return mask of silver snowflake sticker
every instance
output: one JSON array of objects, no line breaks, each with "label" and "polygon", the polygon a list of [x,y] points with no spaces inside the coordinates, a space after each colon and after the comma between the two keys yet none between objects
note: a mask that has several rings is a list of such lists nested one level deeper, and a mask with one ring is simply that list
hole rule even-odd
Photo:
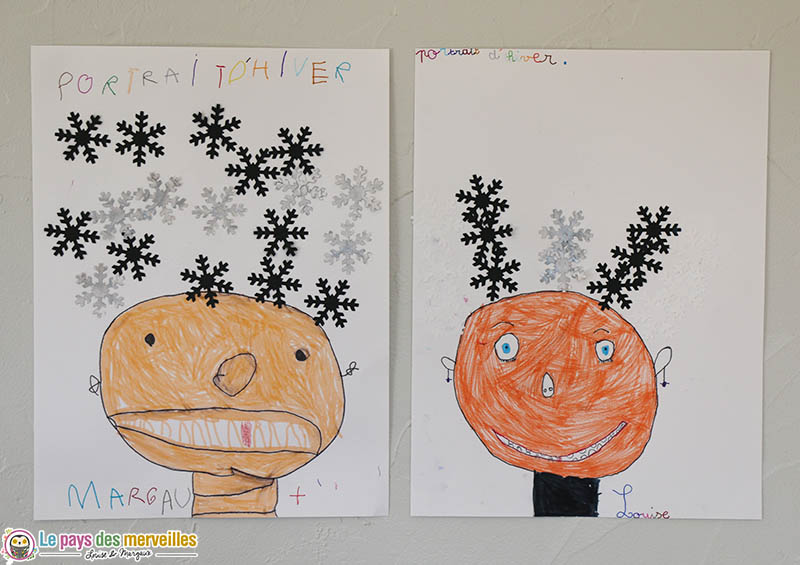
[{"label": "silver snowflake sticker", "polygon": [[235,202],[235,188],[231,186],[225,186],[218,193],[209,187],[203,188],[201,193],[205,204],[195,206],[192,213],[197,219],[206,219],[204,230],[207,235],[214,235],[217,229],[223,229],[229,234],[235,234],[238,228],[234,218],[245,216],[246,208],[243,204]]},{"label": "silver snowflake sticker", "polygon": [[165,224],[171,224],[175,219],[174,210],[183,210],[188,206],[185,198],[178,196],[178,188],[183,184],[180,177],[170,177],[166,182],[162,181],[158,173],[153,172],[147,176],[148,188],[139,188],[135,193],[136,199],[142,202],[142,206],[137,212],[137,220],[151,220],[158,215]]},{"label": "silver snowflake sticker", "polygon": [[324,200],[327,195],[327,189],[318,185],[322,173],[315,167],[312,173],[308,174],[297,168],[290,175],[281,177],[275,181],[274,188],[278,191],[285,192],[284,196],[280,203],[282,210],[293,209],[305,215],[310,215],[313,210],[312,200]]},{"label": "silver snowflake sticker", "polygon": [[582,210],[573,212],[569,218],[565,217],[562,210],[554,209],[551,215],[554,226],[545,226],[541,228],[540,234],[543,239],[552,240],[550,246],[539,253],[539,258],[547,267],[539,280],[543,283],[557,282],[559,290],[569,290],[571,282],[585,280],[586,274],[580,263],[586,258],[586,252],[579,242],[587,242],[593,237],[590,229],[579,227],[584,218]]},{"label": "silver snowflake sticker", "polygon": [[381,209],[381,200],[375,195],[383,189],[383,181],[377,178],[368,181],[367,170],[362,166],[355,168],[351,179],[344,174],[336,175],[335,183],[340,192],[332,197],[333,204],[337,207],[349,207],[349,218],[354,221],[360,219],[364,210],[374,212]]},{"label": "silver snowflake sticker", "polygon": [[81,273],[76,276],[76,282],[83,289],[75,298],[75,304],[82,307],[91,306],[93,314],[99,318],[103,316],[108,307],[122,307],[124,302],[121,296],[115,291],[123,286],[123,277],[109,274],[107,265],[100,263],[94,267],[94,274]]},{"label": "silver snowflake sticker", "polygon": [[99,199],[102,209],[91,212],[92,223],[93,222],[101,225],[100,236],[107,240],[115,238],[117,234],[124,236],[134,235],[135,231],[131,223],[138,216],[138,210],[131,206],[135,195],[130,191],[123,191],[118,197],[114,197],[108,192],[100,192]]},{"label": "silver snowflake sticker", "polygon": [[372,240],[371,235],[367,231],[355,232],[353,222],[345,221],[341,226],[341,230],[338,234],[330,231],[324,234],[324,241],[330,245],[330,250],[324,256],[325,263],[332,264],[341,260],[342,272],[349,274],[354,272],[356,259],[365,265],[372,255],[364,247]]}]

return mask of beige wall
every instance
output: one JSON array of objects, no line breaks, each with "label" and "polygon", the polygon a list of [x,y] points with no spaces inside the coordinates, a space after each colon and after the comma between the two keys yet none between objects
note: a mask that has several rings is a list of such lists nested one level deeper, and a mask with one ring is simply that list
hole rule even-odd
[{"label": "beige wall", "polygon": [[[363,563],[413,562],[680,563],[800,563],[800,296],[800,1],[596,0],[447,2],[324,1],[100,1],[0,0],[0,312],[2,320],[0,343],[0,525],[64,531],[193,529],[200,534],[201,559],[190,562],[229,563],[235,546],[236,562]],[[29,45],[50,44],[383,47],[392,48],[392,211],[392,359],[391,516],[387,519],[286,520],[274,522],[165,520],[132,524],[128,521],[33,523],[32,303]],[[605,520],[445,519],[409,519],[411,227],[413,119],[413,48],[420,45],[517,46],[563,48],[770,49],[772,54],[767,265],[764,461],[764,520],[760,522],[673,521],[668,523]]]}]

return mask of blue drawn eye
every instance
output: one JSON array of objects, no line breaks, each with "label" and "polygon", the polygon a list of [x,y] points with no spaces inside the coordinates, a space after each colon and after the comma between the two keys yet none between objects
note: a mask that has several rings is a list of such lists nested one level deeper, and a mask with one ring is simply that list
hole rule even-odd
[{"label": "blue drawn eye", "polygon": [[596,354],[598,358],[601,362],[607,362],[611,360],[615,350],[615,346],[613,342],[609,340],[601,340],[595,344],[595,348]]},{"label": "blue drawn eye", "polygon": [[507,333],[500,337],[495,344],[495,352],[498,358],[502,361],[511,361],[515,359],[519,349],[519,342],[517,337],[511,333]]}]

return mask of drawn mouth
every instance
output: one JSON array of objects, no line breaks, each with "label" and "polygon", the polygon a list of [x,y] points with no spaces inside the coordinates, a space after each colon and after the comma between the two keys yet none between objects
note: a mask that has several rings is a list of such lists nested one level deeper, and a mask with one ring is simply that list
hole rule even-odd
[{"label": "drawn mouth", "polygon": [[599,451],[621,432],[627,423],[623,421],[612,431],[607,435],[589,446],[575,452],[565,455],[560,456],[547,454],[530,450],[512,441],[498,433],[494,432],[498,439],[505,445],[523,454],[552,461],[565,462],[581,462]]},{"label": "drawn mouth", "polygon": [[318,427],[308,420],[290,412],[271,410],[243,410],[228,408],[205,408],[199,409],[141,411],[120,413],[108,417],[114,428],[148,436],[154,439],[179,446],[207,450],[264,453],[288,451],[317,454],[321,444],[321,433]]}]

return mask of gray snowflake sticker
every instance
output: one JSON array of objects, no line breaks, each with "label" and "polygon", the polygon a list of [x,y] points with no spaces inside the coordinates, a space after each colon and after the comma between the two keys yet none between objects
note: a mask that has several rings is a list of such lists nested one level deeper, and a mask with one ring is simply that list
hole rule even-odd
[{"label": "gray snowflake sticker", "polygon": [[234,218],[245,216],[246,208],[243,204],[235,202],[235,187],[225,186],[217,194],[212,187],[203,188],[201,195],[206,204],[195,206],[192,213],[197,219],[206,219],[204,230],[207,235],[214,235],[217,229],[223,229],[229,234],[235,234],[238,228]]},{"label": "gray snowflake sticker", "polygon": [[354,221],[360,219],[364,210],[373,212],[381,210],[381,200],[375,195],[383,189],[383,181],[377,178],[368,181],[367,170],[362,166],[355,168],[352,178],[348,178],[344,173],[336,176],[335,183],[340,192],[332,197],[333,204],[337,207],[349,207],[349,218]]},{"label": "gray snowflake sticker", "polygon": [[325,262],[332,265],[340,260],[343,273],[350,274],[354,272],[356,259],[366,265],[372,255],[364,247],[372,240],[371,236],[367,231],[355,232],[353,222],[345,221],[341,226],[341,230],[338,234],[330,231],[324,234],[324,241],[330,245],[330,250],[324,256]]},{"label": "gray snowflake sticker", "polygon": [[282,210],[293,209],[304,215],[310,215],[313,210],[312,200],[323,201],[327,195],[327,189],[318,185],[322,174],[316,167],[310,175],[297,168],[290,175],[281,177],[275,181],[274,189],[285,193],[280,203]]},{"label": "gray snowflake sticker", "polygon": [[99,198],[101,209],[91,212],[92,222],[100,224],[101,228],[100,233],[101,237],[109,241],[118,235],[131,236],[136,234],[131,222],[136,219],[138,211],[131,206],[135,195],[130,191],[124,191],[117,197],[112,197],[109,192],[101,192]]},{"label": "gray snowflake sticker", "polygon": [[153,172],[147,176],[148,188],[138,188],[134,197],[143,204],[137,211],[137,220],[151,220],[159,215],[164,224],[172,224],[175,218],[174,210],[184,210],[187,206],[186,199],[178,196],[178,189],[182,184],[180,177],[170,177],[166,182],[162,181],[158,173]]},{"label": "gray snowflake sticker", "polygon": [[539,280],[543,283],[557,282],[559,290],[569,290],[571,282],[585,280],[586,274],[580,263],[586,258],[586,252],[579,242],[588,242],[592,237],[591,229],[579,227],[584,218],[582,211],[574,211],[569,218],[565,217],[562,210],[554,209],[551,215],[554,226],[545,226],[541,228],[540,234],[543,239],[552,240],[550,246],[539,253],[539,258],[547,267]]},{"label": "gray snowflake sticker", "polygon": [[81,273],[76,276],[76,282],[83,290],[75,296],[75,304],[82,307],[91,306],[93,314],[100,319],[109,307],[122,307],[124,302],[121,296],[115,291],[123,286],[123,277],[109,274],[107,265],[100,263],[94,267],[94,274]]}]

